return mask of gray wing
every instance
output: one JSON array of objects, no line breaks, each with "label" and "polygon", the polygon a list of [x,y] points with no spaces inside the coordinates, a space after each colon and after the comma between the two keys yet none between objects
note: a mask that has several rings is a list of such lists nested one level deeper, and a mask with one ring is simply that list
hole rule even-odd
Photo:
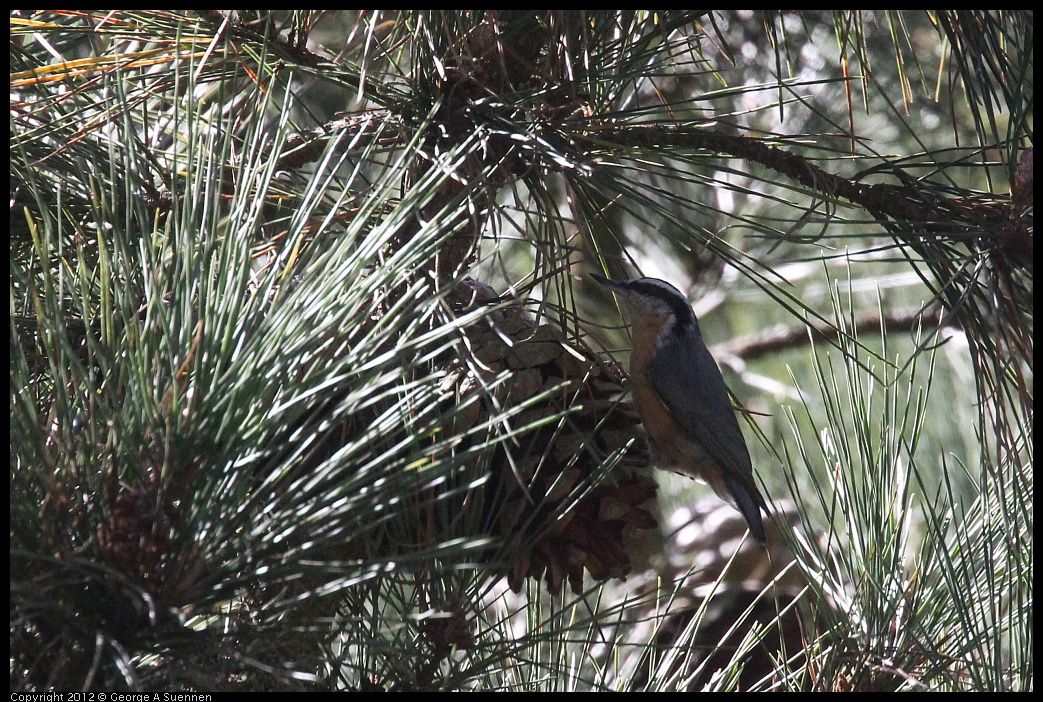
[{"label": "gray wing", "polygon": [[751,459],[719,368],[701,338],[689,336],[683,339],[674,339],[653,355],[648,371],[652,385],[681,426],[687,438],[703,446],[720,467],[725,485],[757,538],[764,542],[764,532],[759,508],[766,508],[766,503],[754,482]]}]

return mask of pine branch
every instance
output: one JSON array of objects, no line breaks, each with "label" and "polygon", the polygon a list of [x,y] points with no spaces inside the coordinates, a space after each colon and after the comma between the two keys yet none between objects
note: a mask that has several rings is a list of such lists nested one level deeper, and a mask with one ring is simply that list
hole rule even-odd
[{"label": "pine branch", "polygon": [[[811,320],[807,326],[780,324],[766,328],[756,334],[746,335],[713,346],[712,351],[716,357],[734,357],[749,361],[807,345],[809,341],[809,331],[814,338],[834,343],[840,340],[841,334],[834,325],[820,320]],[[856,337],[875,333],[894,334],[916,332],[921,329],[929,330],[935,328],[945,320],[942,308],[936,305],[927,309],[887,312],[883,314],[866,312],[856,314],[852,326],[848,333]]]},{"label": "pine branch", "polygon": [[701,150],[741,158],[768,168],[827,198],[841,198],[870,212],[885,225],[888,219],[902,228],[909,227],[919,231],[951,235],[960,231],[1006,231],[1014,225],[1016,234],[1006,242],[1012,246],[1023,243],[1029,234],[1013,213],[1010,196],[997,196],[977,201],[942,197],[893,164],[888,171],[901,181],[903,185],[861,183],[862,175],[847,179],[828,172],[801,156],[752,138],[692,127],[669,124],[639,124],[622,127],[612,126],[567,134],[572,138],[587,143],[596,151],[619,155],[622,148]]}]

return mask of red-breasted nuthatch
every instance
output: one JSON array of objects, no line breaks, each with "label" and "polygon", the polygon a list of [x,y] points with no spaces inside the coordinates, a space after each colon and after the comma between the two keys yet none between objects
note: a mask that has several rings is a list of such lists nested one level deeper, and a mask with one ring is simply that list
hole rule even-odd
[{"label": "red-breasted nuthatch", "polygon": [[763,543],[766,539],[760,510],[768,508],[755,483],[751,460],[721,373],[702,338],[697,318],[686,297],[671,285],[659,279],[643,278],[618,282],[593,274],[596,281],[611,288],[626,304],[632,324],[631,383],[633,402],[648,435],[652,460],[657,466],[706,481],[718,495],[737,507],[746,520],[754,537]]}]

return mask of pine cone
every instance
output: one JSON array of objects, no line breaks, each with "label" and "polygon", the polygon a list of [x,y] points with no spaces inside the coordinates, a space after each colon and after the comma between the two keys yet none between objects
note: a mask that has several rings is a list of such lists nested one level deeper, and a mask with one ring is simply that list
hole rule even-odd
[{"label": "pine cone", "polygon": [[[489,529],[504,545],[500,556],[512,590],[519,591],[525,578],[545,579],[550,592],[557,592],[566,577],[575,593],[582,592],[584,570],[596,581],[620,578],[645,565],[646,541],[656,542],[659,534],[654,502],[657,486],[651,475],[646,444],[626,445],[638,432],[639,419],[627,402],[619,402],[624,377],[618,365],[601,359],[581,343],[569,343],[552,324],[539,324],[516,302],[486,316],[466,330],[470,358],[454,359],[444,390],[459,404],[505,370],[511,371],[508,380],[489,391],[499,406],[516,406],[546,392],[546,396],[511,420],[514,431],[566,411],[566,418],[522,433],[517,442],[503,441],[498,446],[485,496]],[[460,314],[500,298],[486,285],[468,280],[455,293],[454,306]],[[474,403],[455,420],[454,431],[460,434],[488,419],[488,404]],[[600,475],[605,457],[619,451],[623,458],[605,475]]]}]

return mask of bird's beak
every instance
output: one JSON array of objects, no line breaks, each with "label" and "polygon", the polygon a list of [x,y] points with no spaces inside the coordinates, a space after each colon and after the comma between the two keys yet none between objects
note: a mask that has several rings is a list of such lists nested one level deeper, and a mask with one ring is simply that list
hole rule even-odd
[{"label": "bird's beak", "polygon": [[598,283],[615,290],[621,290],[625,289],[623,284],[604,277],[595,273],[590,273],[591,277]]}]

